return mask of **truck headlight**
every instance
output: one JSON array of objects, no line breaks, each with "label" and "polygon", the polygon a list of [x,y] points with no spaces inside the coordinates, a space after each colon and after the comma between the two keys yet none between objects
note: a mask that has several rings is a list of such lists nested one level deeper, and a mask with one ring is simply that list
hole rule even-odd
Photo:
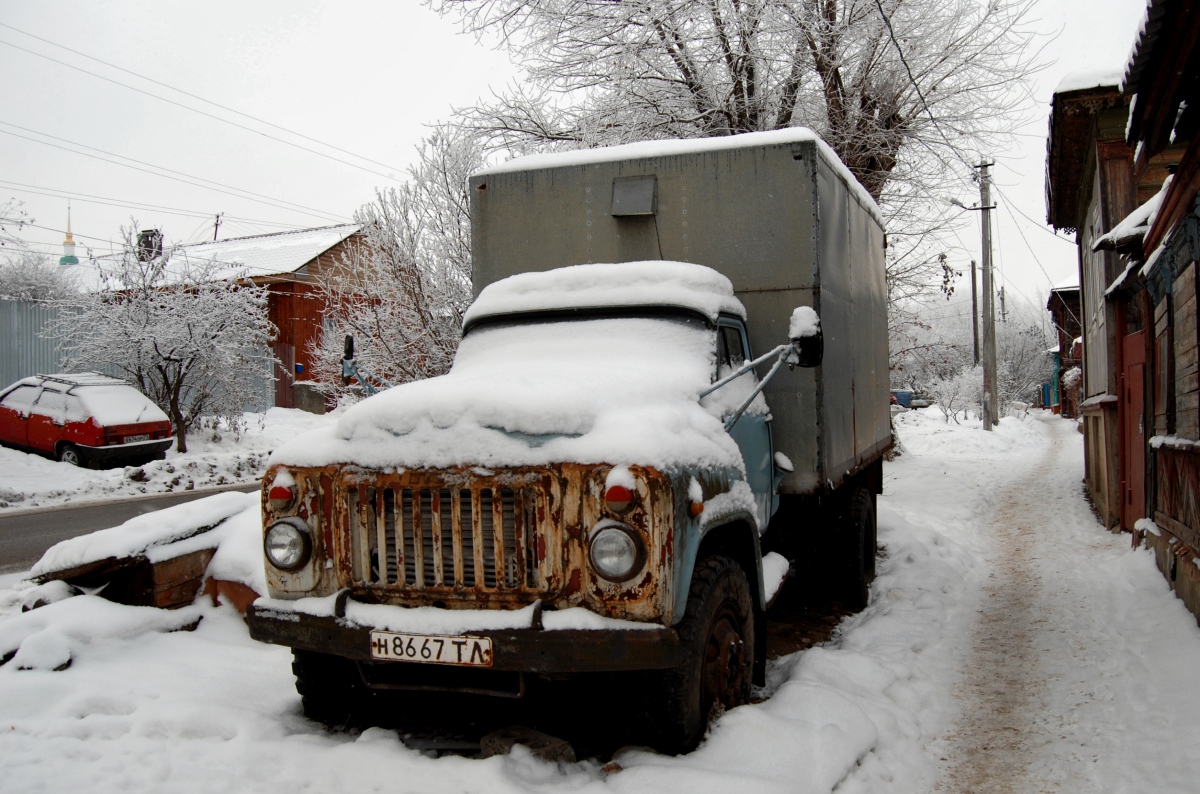
[{"label": "truck headlight", "polygon": [[275,523],[267,530],[264,541],[265,555],[272,565],[284,571],[295,571],[308,562],[312,551],[311,537],[307,528],[297,519],[285,519]]},{"label": "truck headlight", "polygon": [[589,558],[594,569],[604,578],[614,582],[622,582],[628,580],[643,567],[645,558],[645,548],[639,533],[627,526],[616,522],[606,521],[599,523],[592,533],[589,542]]}]

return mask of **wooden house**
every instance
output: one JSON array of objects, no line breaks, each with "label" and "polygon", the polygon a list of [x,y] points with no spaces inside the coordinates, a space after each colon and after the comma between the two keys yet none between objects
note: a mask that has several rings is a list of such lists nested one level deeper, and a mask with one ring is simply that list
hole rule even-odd
[{"label": "wooden house", "polygon": [[[1200,617],[1200,458],[1200,344],[1197,309],[1197,264],[1200,254],[1200,16],[1192,0],[1151,0],[1117,92],[1103,85],[1086,135],[1071,139],[1068,107],[1088,98],[1063,91],[1056,95],[1052,115],[1047,189],[1050,223],[1059,228],[1075,228],[1079,245],[1084,323],[1088,488],[1105,523],[1132,531],[1135,541],[1153,549],[1161,571],[1192,612]],[[1069,159],[1082,149],[1082,171],[1073,179]]]},{"label": "wooden house", "polygon": [[1055,317],[1060,355],[1072,348],[1075,336],[1083,337],[1079,413],[1083,419],[1086,488],[1101,521],[1110,529],[1131,528],[1141,513],[1125,521],[1122,508],[1128,495],[1129,461],[1122,444],[1122,429],[1131,421],[1121,409],[1123,327],[1125,323],[1124,303],[1108,294],[1108,287],[1125,268],[1125,262],[1113,251],[1093,251],[1093,242],[1104,235],[1137,206],[1132,170],[1132,152],[1123,140],[1129,101],[1119,90],[1120,75],[1070,75],[1061,83],[1051,102],[1046,189],[1048,223],[1057,230],[1075,232],[1078,251],[1078,286],[1070,296],[1053,289],[1047,307]]},{"label": "wooden house", "polygon": [[308,380],[312,369],[309,350],[318,338],[326,308],[315,283],[320,276],[339,266],[348,247],[354,244],[359,235],[360,226],[349,224],[227,239],[183,246],[176,249],[175,256],[198,262],[216,263],[215,276],[239,276],[268,290],[268,316],[278,329],[278,337],[273,346],[275,354],[281,363],[276,374],[274,403],[276,407],[297,407],[295,382]]}]

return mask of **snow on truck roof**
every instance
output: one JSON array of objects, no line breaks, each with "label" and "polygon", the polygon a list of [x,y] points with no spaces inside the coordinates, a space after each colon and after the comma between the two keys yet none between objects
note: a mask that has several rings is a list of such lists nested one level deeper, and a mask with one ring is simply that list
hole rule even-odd
[{"label": "snow on truck roof", "polygon": [[658,260],[611,264],[587,264],[564,267],[549,271],[517,274],[486,286],[464,316],[464,327],[486,317],[543,311],[635,307],[675,307],[694,310],[714,322],[722,312],[745,318],[745,309],[734,295],[732,284],[728,278],[709,267],[688,263]]},{"label": "snow on truck roof", "polygon": [[827,161],[843,178],[862,204],[880,225],[884,225],[883,215],[877,203],[853,175],[830,146],[813,130],[803,127],[793,127],[786,129],[707,138],[653,140],[614,146],[521,156],[477,172],[474,176],[480,176],[547,169],[573,167],[618,161],[646,159],[806,142],[814,142]]}]

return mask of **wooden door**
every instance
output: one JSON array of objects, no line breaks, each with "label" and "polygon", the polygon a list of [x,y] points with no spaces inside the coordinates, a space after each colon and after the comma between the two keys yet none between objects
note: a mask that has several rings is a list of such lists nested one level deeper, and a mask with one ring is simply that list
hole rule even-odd
[{"label": "wooden door", "polygon": [[1136,521],[1146,516],[1145,480],[1146,460],[1146,428],[1149,423],[1145,413],[1145,339],[1143,330],[1123,338],[1123,370],[1121,404],[1122,412],[1122,446],[1124,454],[1121,461],[1121,476],[1123,495],[1122,524],[1127,529],[1132,529]]}]

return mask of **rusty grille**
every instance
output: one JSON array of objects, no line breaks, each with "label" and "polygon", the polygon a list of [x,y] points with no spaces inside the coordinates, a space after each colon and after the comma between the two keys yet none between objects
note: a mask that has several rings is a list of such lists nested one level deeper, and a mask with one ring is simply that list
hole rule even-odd
[{"label": "rusty grille", "polygon": [[346,488],[353,576],[357,585],[403,590],[458,590],[527,591],[540,589],[542,579],[536,560],[536,490],[531,488],[420,488],[359,486]]}]

